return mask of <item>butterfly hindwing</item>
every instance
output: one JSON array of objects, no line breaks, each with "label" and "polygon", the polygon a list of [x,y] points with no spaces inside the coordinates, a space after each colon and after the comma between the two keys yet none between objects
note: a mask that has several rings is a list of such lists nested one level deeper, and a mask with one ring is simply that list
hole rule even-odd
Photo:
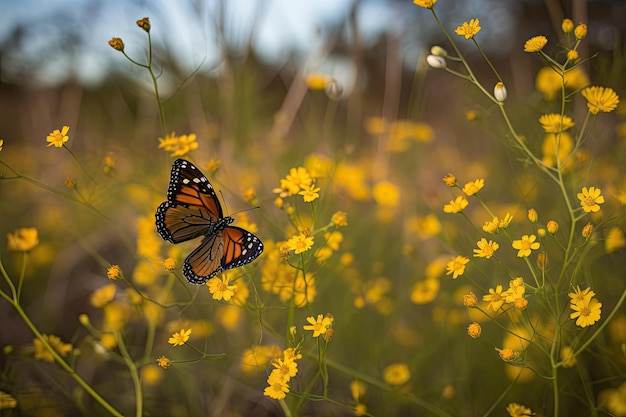
[{"label": "butterfly hindwing", "polygon": [[159,205],[155,214],[157,231],[163,239],[173,243],[179,243],[199,237],[204,236],[200,244],[185,260],[182,273],[191,284],[202,284],[221,271],[245,265],[258,257],[263,252],[263,245],[259,238],[242,228],[229,226],[233,221],[232,217],[224,217],[222,209],[214,189],[208,180],[195,165],[183,159],[177,159],[172,166],[170,181],[167,194],[167,201]]},{"label": "butterfly hindwing", "polygon": [[263,252],[263,244],[257,236],[241,228],[232,226],[228,226],[223,230],[222,235],[224,243],[224,254],[222,260],[222,267],[224,270],[242,266],[256,259]]}]

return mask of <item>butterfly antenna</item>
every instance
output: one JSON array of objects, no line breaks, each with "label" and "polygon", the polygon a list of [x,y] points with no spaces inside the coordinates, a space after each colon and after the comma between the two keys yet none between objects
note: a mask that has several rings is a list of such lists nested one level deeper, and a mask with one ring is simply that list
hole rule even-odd
[{"label": "butterfly antenna", "polygon": [[224,200],[223,194],[221,190],[219,190],[219,193],[224,206],[224,212],[231,216],[235,215],[239,213],[248,211],[256,209],[260,209],[260,206],[251,207],[244,209],[238,211],[233,213],[229,213],[228,206],[225,199]]}]

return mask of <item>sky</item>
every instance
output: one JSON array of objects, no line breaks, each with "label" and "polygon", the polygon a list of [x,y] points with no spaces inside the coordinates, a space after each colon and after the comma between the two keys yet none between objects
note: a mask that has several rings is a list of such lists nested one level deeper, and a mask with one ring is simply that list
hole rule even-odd
[{"label": "sky", "polygon": [[[110,48],[107,42],[113,37],[123,38],[128,54],[140,60],[146,56],[146,35],[135,24],[136,20],[147,16],[151,19],[153,41],[167,46],[169,51],[180,65],[191,72],[200,66],[208,70],[218,64],[220,53],[216,26],[221,25],[229,46],[243,46],[250,40],[262,58],[270,62],[279,63],[290,52],[297,51],[304,67],[320,65],[326,59],[323,46],[324,35],[323,28],[346,19],[351,6],[356,0],[46,0],[0,0],[0,45],[6,46],[7,40],[18,24],[27,26],[20,39],[19,46],[2,55],[2,77],[5,82],[15,81],[10,77],[28,73],[32,83],[52,85],[75,79],[85,84],[98,84],[114,69],[129,65],[120,54]],[[436,30],[430,13],[413,5],[411,1],[371,0],[360,0],[357,19],[364,43],[372,42],[384,31],[396,32],[400,36],[409,28],[419,33]],[[514,0],[446,0],[450,6],[446,13],[463,17],[468,20],[476,15],[468,10],[482,10],[483,15],[495,16],[501,24],[493,28],[494,40],[512,19]],[[413,53],[406,56],[416,58],[427,45],[414,46]]]}]

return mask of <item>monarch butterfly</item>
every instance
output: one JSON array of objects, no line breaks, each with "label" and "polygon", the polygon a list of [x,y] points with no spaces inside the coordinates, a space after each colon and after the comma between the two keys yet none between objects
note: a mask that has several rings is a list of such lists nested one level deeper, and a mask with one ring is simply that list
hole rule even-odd
[{"label": "monarch butterfly", "polygon": [[191,284],[203,284],[219,272],[244,265],[256,259],[263,252],[263,244],[257,236],[239,227],[229,226],[234,220],[231,216],[224,217],[222,208],[212,185],[196,166],[184,159],[177,159],[172,166],[170,181],[167,194],[167,200],[159,205],[155,214],[157,231],[163,239],[176,244],[203,236],[201,243],[184,261],[183,274]]}]

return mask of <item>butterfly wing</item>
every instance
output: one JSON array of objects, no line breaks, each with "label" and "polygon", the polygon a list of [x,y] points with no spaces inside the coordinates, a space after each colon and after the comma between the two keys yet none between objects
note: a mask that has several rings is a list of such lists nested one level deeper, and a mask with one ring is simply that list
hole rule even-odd
[{"label": "butterfly wing", "polygon": [[258,237],[242,228],[227,226],[219,233],[205,237],[201,244],[186,258],[183,268],[183,274],[189,282],[196,284],[203,284],[219,272],[244,265],[256,259],[263,252],[263,244]]},{"label": "butterfly wing", "polygon": [[172,166],[170,182],[168,189],[167,198],[168,202],[179,204],[187,207],[205,211],[210,220],[214,222],[223,217],[223,211],[214,189],[208,180],[197,167],[187,160],[181,159],[177,159]]},{"label": "butterfly wing", "polygon": [[156,221],[157,231],[163,239],[173,243],[179,243],[196,238],[205,234],[212,224],[211,219],[204,210],[173,203],[168,201],[163,203],[157,208],[156,215]]},{"label": "butterfly wing", "polygon": [[163,239],[173,243],[180,243],[203,235],[210,229],[211,225],[223,217],[222,209],[214,189],[202,172],[190,162],[183,159],[177,159],[172,166],[170,181],[167,194],[167,200],[158,207],[156,213],[156,222],[157,230]]}]

